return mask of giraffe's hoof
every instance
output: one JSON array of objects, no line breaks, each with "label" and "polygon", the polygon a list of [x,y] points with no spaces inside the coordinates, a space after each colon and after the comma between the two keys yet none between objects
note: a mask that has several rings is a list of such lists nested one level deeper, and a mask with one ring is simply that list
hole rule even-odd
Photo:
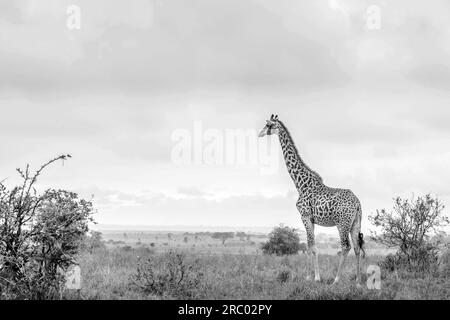
[{"label": "giraffe's hoof", "polygon": [[321,277],[319,276],[315,276],[315,280],[316,282],[320,282],[321,281]]}]

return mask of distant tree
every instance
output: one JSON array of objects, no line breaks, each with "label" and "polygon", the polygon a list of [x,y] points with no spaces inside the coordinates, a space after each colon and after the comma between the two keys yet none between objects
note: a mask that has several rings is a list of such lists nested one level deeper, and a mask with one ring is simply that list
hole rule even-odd
[{"label": "distant tree", "polygon": [[185,242],[183,243],[188,243],[188,238],[186,235],[183,240]]},{"label": "distant tree", "polygon": [[234,233],[232,232],[216,232],[211,235],[211,237],[214,239],[220,239],[222,241],[222,245],[225,245],[225,241],[234,237]]},{"label": "distant tree", "polygon": [[195,241],[198,241],[199,239],[199,237],[196,233],[195,237]]},{"label": "distant tree", "polygon": [[249,234],[247,234],[246,239],[248,241],[252,240],[251,239],[251,235]]},{"label": "distant tree", "polygon": [[444,205],[437,199],[428,194],[422,197],[413,198],[410,200],[405,200],[398,197],[394,200],[394,204],[393,211],[388,212],[384,209],[376,211],[376,214],[369,216],[369,220],[381,231],[371,231],[373,240],[391,248],[397,248],[398,250],[396,259],[403,261],[410,267],[419,264],[428,267],[429,262],[437,259],[437,249],[436,245],[429,241],[431,236],[436,234],[440,231],[439,229],[449,224],[449,219],[443,213]]},{"label": "distant tree", "polygon": [[172,240],[172,234],[170,233],[168,233],[167,236],[169,240]]},{"label": "distant tree", "polygon": [[281,225],[274,228],[272,232],[269,235],[268,241],[262,244],[261,248],[264,254],[289,255],[293,254],[297,254],[300,248],[300,241],[299,236],[296,231],[296,229],[287,226]]},{"label": "distant tree", "polygon": [[126,239],[128,238],[128,236],[126,232],[123,233],[123,238]]},{"label": "distant tree", "polygon": [[237,232],[236,235],[240,240],[240,241],[244,241],[246,237],[246,233],[244,232]]}]

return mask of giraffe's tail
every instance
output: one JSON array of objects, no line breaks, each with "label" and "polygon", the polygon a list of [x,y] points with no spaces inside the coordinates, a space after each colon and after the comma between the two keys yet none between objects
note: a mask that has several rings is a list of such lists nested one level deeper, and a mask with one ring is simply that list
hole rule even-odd
[{"label": "giraffe's tail", "polygon": [[358,245],[360,248],[362,252],[362,258],[365,258],[366,252],[365,254],[364,245],[365,242],[363,238],[363,233],[359,232],[358,235]]},{"label": "giraffe's tail", "polygon": [[358,209],[355,221],[353,227],[354,227],[356,232],[358,232],[357,235],[357,244],[360,249],[362,253],[362,258],[364,259],[366,255],[366,253],[364,247],[365,242],[364,239],[362,231],[361,233],[362,214],[362,210],[360,202],[358,200]]}]

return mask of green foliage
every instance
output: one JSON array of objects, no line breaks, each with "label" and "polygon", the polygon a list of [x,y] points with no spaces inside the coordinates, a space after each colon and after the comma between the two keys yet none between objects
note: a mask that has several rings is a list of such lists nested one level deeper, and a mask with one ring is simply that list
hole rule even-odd
[{"label": "green foliage", "polygon": [[138,261],[137,272],[130,277],[131,285],[145,294],[149,294],[159,296],[165,298],[173,298],[184,299],[195,298],[198,294],[198,288],[202,280],[202,274],[192,265],[186,263],[184,255],[170,251],[160,259],[149,258],[145,260]]},{"label": "green foliage", "polygon": [[389,212],[384,209],[378,210],[375,215],[368,217],[374,226],[381,229],[381,235],[376,232],[372,232],[373,239],[389,247],[393,247],[398,248],[406,254],[408,249],[422,246],[430,237],[433,233],[437,233],[439,228],[449,224],[449,218],[442,214],[444,207],[437,198],[433,198],[428,194],[423,197],[419,197],[411,200],[404,200],[398,197],[394,200],[394,211]]},{"label": "green foliage", "polygon": [[412,272],[416,276],[420,276],[420,274],[424,274],[433,273],[437,271],[438,254],[438,250],[434,245],[428,244],[424,244],[422,247],[415,248],[409,251],[409,255],[404,254],[401,250],[396,253],[387,255],[381,264],[381,267],[388,272],[392,272],[400,270],[404,270],[411,273]]},{"label": "green foliage", "polygon": [[79,251],[84,235],[88,230],[88,222],[92,221],[93,208],[91,202],[79,199],[77,194],[69,191],[48,189],[40,195],[35,189],[35,185],[39,176],[46,167],[59,160],[65,160],[71,156],[65,155],[56,158],[46,163],[34,174],[30,174],[29,166],[24,170],[17,169],[22,179],[22,183],[10,189],[0,182],[0,258],[2,262],[0,266],[0,297],[15,299],[51,299],[56,297],[63,280],[60,270],[64,270],[74,261],[74,257]]},{"label": "green foliage", "polygon": [[262,244],[261,248],[264,254],[288,255],[297,254],[300,249],[300,239],[297,233],[296,229],[281,225],[274,228],[272,232],[269,234],[269,238],[266,243]]},{"label": "green foliage", "polygon": [[398,252],[394,255],[388,255],[383,263],[384,269],[393,271],[401,268],[416,272],[431,271],[435,269],[438,257],[439,243],[435,241],[431,241],[431,236],[439,233],[439,228],[443,227],[449,224],[449,219],[442,212],[444,207],[437,198],[433,198],[428,194],[423,197],[419,197],[411,200],[404,200],[399,197],[394,200],[394,211],[389,212],[384,209],[378,210],[375,215],[368,217],[374,226],[381,229],[381,233],[372,232],[372,238],[377,242],[392,248],[397,248]]}]

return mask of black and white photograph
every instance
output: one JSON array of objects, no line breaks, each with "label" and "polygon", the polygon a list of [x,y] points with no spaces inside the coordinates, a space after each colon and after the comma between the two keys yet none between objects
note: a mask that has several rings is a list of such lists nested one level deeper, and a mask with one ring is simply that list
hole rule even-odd
[{"label": "black and white photograph", "polygon": [[[281,309],[274,301],[319,300],[450,300],[450,2],[446,0],[412,1],[394,0],[0,0],[0,300],[131,300],[172,302],[170,313],[190,319],[242,316],[268,319]],[[230,301],[213,307],[199,301]]]}]

